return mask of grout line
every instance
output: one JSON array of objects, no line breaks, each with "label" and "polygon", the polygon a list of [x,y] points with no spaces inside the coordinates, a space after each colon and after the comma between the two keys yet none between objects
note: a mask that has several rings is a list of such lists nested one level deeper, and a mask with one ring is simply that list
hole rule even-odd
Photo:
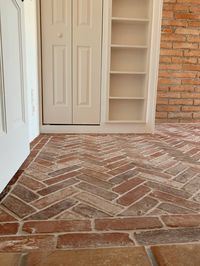
[{"label": "grout line", "polygon": [[26,266],[27,264],[27,260],[28,254],[26,253],[22,253],[20,258],[18,266]]},{"label": "grout line", "polygon": [[159,266],[159,264],[158,264],[154,255],[151,249],[151,247],[145,247],[145,249],[149,259],[152,266]]}]

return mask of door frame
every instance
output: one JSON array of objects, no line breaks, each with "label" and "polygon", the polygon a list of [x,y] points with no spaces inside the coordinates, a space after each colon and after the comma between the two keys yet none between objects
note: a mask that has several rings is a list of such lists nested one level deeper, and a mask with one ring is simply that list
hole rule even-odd
[{"label": "door frame", "polygon": [[42,48],[41,25],[41,13],[40,2],[43,0],[36,0],[37,20],[37,30],[38,52],[38,56],[39,100],[40,132],[43,133],[154,133],[155,127],[155,111],[157,92],[157,86],[158,78],[157,74],[159,63],[160,49],[161,29],[160,24],[162,17],[163,0],[152,0],[152,5],[153,11],[152,16],[151,49],[149,61],[150,66],[155,66],[150,68],[148,85],[149,89],[146,116],[146,123],[142,124],[141,123],[129,124],[113,124],[107,122],[108,106],[109,85],[110,51],[110,39],[111,23],[110,19],[112,10],[112,0],[103,0],[103,12],[102,19],[103,17],[102,32],[102,57],[101,80],[101,100],[100,125],[97,126],[93,125],[58,125],[43,125],[42,86]]}]

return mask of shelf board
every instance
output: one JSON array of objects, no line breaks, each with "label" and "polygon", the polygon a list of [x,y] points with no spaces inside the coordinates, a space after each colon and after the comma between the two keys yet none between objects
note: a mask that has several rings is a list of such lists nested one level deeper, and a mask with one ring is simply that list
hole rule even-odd
[{"label": "shelf board", "polygon": [[111,44],[111,48],[121,48],[136,49],[147,49],[148,47],[149,46],[143,45],[127,45],[115,44]]},{"label": "shelf board", "polygon": [[112,21],[116,21],[128,23],[138,22],[145,23],[149,22],[150,20],[145,18],[141,19],[143,18],[133,18],[119,17],[112,17]]},{"label": "shelf board", "polygon": [[146,75],[146,72],[138,72],[134,71],[136,72],[124,71],[110,71],[110,74],[120,74],[124,75],[122,74],[127,75]]},{"label": "shelf board", "polygon": [[111,100],[143,100],[146,98],[142,97],[112,97],[112,96],[108,98]]},{"label": "shelf board", "polygon": [[120,124],[118,123],[123,124],[137,124],[135,123],[140,124],[144,124],[147,122],[143,120],[108,120],[107,123],[116,124]]}]

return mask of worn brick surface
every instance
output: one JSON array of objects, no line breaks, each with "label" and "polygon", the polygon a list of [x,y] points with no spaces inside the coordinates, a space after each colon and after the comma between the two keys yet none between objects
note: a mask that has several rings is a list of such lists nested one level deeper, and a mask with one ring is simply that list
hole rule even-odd
[{"label": "worn brick surface", "polygon": [[95,223],[95,228],[98,230],[103,230],[107,231],[112,230],[132,230],[141,229],[160,228],[163,226],[162,225],[158,218],[154,217],[142,217],[140,218],[126,218],[104,219],[96,220]]},{"label": "worn brick surface", "polygon": [[184,243],[195,242],[199,242],[200,236],[200,229],[198,228],[190,229],[192,228],[187,228],[182,229],[164,230],[147,231],[138,233],[135,233],[135,238],[137,242],[141,245],[151,245],[173,243]]},{"label": "worn brick surface", "polygon": [[90,231],[91,229],[91,222],[86,220],[80,221],[74,220],[72,221],[44,221],[32,222],[28,222],[24,223],[24,225],[22,229],[24,232],[33,233],[35,234],[38,233],[66,232],[71,232],[86,231]]},{"label": "worn brick surface", "polygon": [[[93,249],[79,250],[61,251],[63,250],[52,252],[32,252],[28,255],[27,260],[27,266],[37,265],[38,266],[50,266],[54,265],[71,266],[81,266],[85,265],[92,266],[126,266],[130,265],[145,266],[151,266],[150,261],[146,252],[143,247],[130,247],[126,248],[105,248]],[[12,266],[11,264],[7,266]]]},{"label": "worn brick surface", "polygon": [[4,210],[0,208],[0,220],[1,224],[3,222],[8,222],[18,220]]},{"label": "worn brick surface", "polygon": [[0,223],[0,235],[9,235],[16,234],[18,232],[19,224],[17,223]]},{"label": "worn brick surface", "polygon": [[80,248],[99,247],[103,247],[122,246],[130,246],[134,245],[133,240],[130,239],[128,234],[124,233],[91,233],[89,234],[83,233],[81,234],[71,234],[63,235],[58,237],[58,248]]},{"label": "worn brick surface", "polygon": [[118,203],[125,206],[128,206],[142,197],[149,192],[150,192],[150,189],[144,186],[141,186],[137,188],[132,190],[121,197],[117,200]]},{"label": "worn brick surface", "polygon": [[14,236],[4,237],[0,237],[0,248],[1,252],[19,252],[24,251],[43,250],[54,250],[56,246],[56,238],[53,236],[44,236],[39,235],[35,236]]},{"label": "worn brick surface", "polygon": [[180,245],[156,246],[151,248],[152,251],[156,259],[158,265],[163,266],[170,266],[174,265],[179,266],[194,266],[199,265],[200,259],[200,246],[195,244],[190,244],[186,245]]},{"label": "worn brick surface", "polygon": [[21,256],[20,252],[19,254],[15,253],[11,254],[12,253],[1,253],[0,256],[0,261],[2,265],[11,266],[16,265],[20,265]]},{"label": "worn brick surface", "polygon": [[172,216],[162,216],[162,220],[167,226],[172,227],[199,227],[200,225],[200,215],[176,215]]},{"label": "worn brick surface", "polygon": [[31,154],[25,163],[17,180],[11,182],[10,190],[4,193],[0,205],[0,233],[2,238],[11,237],[8,241],[3,239],[4,246],[0,250],[14,250],[16,240],[16,250],[28,249],[30,245],[39,247],[37,237],[40,233],[45,244],[46,238],[53,239],[53,243],[60,248],[96,247],[100,246],[107,247],[138,244],[167,243],[199,242],[200,189],[199,182],[200,160],[200,126],[196,124],[161,124],[156,127],[156,134],[88,135],[67,135],[63,134],[47,135],[41,135],[32,147]]},{"label": "worn brick surface", "polygon": [[29,205],[12,196],[9,196],[2,202],[3,206],[4,206],[14,213],[19,217],[22,218],[34,212],[35,210],[34,208]]}]

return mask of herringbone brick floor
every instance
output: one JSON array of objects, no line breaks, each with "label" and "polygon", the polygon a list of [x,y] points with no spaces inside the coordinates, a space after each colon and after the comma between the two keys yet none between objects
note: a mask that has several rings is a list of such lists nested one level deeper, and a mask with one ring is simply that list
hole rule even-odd
[{"label": "herringbone brick floor", "polygon": [[32,144],[32,152],[18,173],[19,177],[17,181],[2,200],[0,206],[0,251],[17,251],[42,248],[43,249],[63,249],[97,247],[108,247],[175,243],[196,242],[200,241],[200,125],[196,124],[165,125],[157,125],[156,135],[41,135]]}]

